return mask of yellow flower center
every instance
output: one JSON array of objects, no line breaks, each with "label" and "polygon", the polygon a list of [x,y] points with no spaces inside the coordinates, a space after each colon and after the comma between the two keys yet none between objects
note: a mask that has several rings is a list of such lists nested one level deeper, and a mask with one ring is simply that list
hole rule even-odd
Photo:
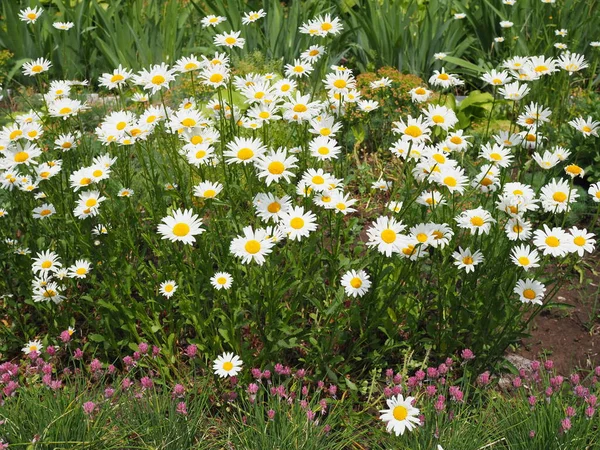
[{"label": "yellow flower center", "polygon": [[399,405],[393,408],[393,418],[399,421],[402,421],[406,419],[408,415],[408,411],[406,407]]},{"label": "yellow flower center", "polygon": [[454,177],[448,176],[444,178],[443,183],[447,186],[452,187],[456,187],[457,183],[457,181]]},{"label": "yellow flower center", "polygon": [[523,297],[524,297],[529,300],[533,300],[536,296],[535,291],[534,291],[531,289],[525,289],[523,292]]},{"label": "yellow flower center", "polygon": [[302,104],[296,104],[293,109],[294,112],[299,113],[306,112],[308,108],[307,107],[306,105]]},{"label": "yellow flower center", "polygon": [[304,220],[300,217],[294,217],[290,222],[290,226],[296,230],[301,229],[304,227]]},{"label": "yellow flower center", "polygon": [[518,262],[523,266],[526,266],[530,264],[530,262],[529,258],[525,256],[522,256],[518,258]]},{"label": "yellow flower center", "polygon": [[154,115],[150,115],[152,116],[148,116],[146,120],[146,123],[153,123],[155,121],[157,117]]},{"label": "yellow flower center", "polygon": [[381,233],[381,238],[384,242],[388,244],[393,243],[396,239],[396,232],[393,230],[388,228],[388,229],[383,230]]},{"label": "yellow flower center", "polygon": [[414,125],[410,125],[404,130],[404,134],[411,136],[414,138],[416,138],[422,135],[422,131],[419,127]]},{"label": "yellow flower center", "polygon": [[209,81],[213,83],[220,83],[224,79],[223,75],[222,75],[218,73],[215,73],[210,76]]},{"label": "yellow flower center", "polygon": [[203,138],[201,136],[195,135],[190,140],[190,141],[193,145],[197,145],[202,143],[203,142]]},{"label": "yellow flower center", "polygon": [[212,198],[216,195],[216,191],[212,189],[209,189],[205,191],[203,196],[206,198]]},{"label": "yellow flower center", "polygon": [[41,268],[46,269],[50,268],[52,266],[52,262],[48,260],[46,260],[41,264]]},{"label": "yellow flower center", "polygon": [[361,287],[363,283],[361,279],[357,277],[355,277],[350,280],[350,284],[353,288],[357,289]]},{"label": "yellow flower center", "polygon": [[485,222],[484,219],[478,216],[473,216],[470,221],[472,225],[479,227],[483,226]]},{"label": "yellow flower center", "polygon": [[502,155],[496,152],[489,154],[490,159],[494,160],[495,161],[501,161],[502,159]]},{"label": "yellow flower center", "polygon": [[276,202],[271,202],[267,207],[268,212],[274,214],[278,213],[281,209],[281,207],[280,203]]},{"label": "yellow flower center", "polygon": [[426,94],[426,90],[423,88],[418,88],[415,90],[415,94],[419,95],[423,95]]},{"label": "yellow flower center", "polygon": [[116,127],[119,131],[123,130],[126,126],[127,125],[125,121],[121,121],[117,123]]},{"label": "yellow flower center", "polygon": [[250,240],[248,241],[247,241],[244,248],[245,248],[246,252],[250,253],[251,254],[255,254],[259,252],[261,248],[261,245],[259,241],[255,240]]},{"label": "yellow flower center", "polygon": [[190,227],[188,224],[184,223],[177,223],[173,228],[172,230],[173,234],[179,237],[187,236],[190,231]]},{"label": "yellow flower center", "polygon": [[162,75],[156,75],[152,77],[151,82],[152,84],[159,85],[165,82],[166,80],[164,76]]},{"label": "yellow flower center", "polygon": [[442,123],[446,122],[445,121],[444,117],[440,115],[434,115],[432,118],[433,122],[437,124]]},{"label": "yellow flower center", "polygon": [[76,271],[75,271],[77,275],[85,275],[87,273],[87,269],[83,267],[79,267],[81,268],[76,269]]},{"label": "yellow flower center", "polygon": [[234,45],[236,43],[236,39],[233,37],[230,36],[225,39],[225,43],[229,45]]},{"label": "yellow flower center", "polygon": [[326,22],[321,25],[321,30],[326,31],[328,31],[332,29],[333,27],[332,23]]},{"label": "yellow flower center", "polygon": [[549,70],[547,66],[543,65],[538,65],[540,66],[536,66],[534,70],[539,73],[548,71]]},{"label": "yellow flower center", "polygon": [[164,291],[167,292],[172,292],[174,290],[174,286],[171,284],[167,284],[166,286],[165,284]]},{"label": "yellow flower center", "polygon": [[502,80],[498,78],[494,78],[493,80],[492,78],[492,84],[496,85],[500,85],[502,84]]},{"label": "yellow flower center", "polygon": [[428,235],[424,233],[418,233],[416,237],[419,242],[421,243],[425,243],[427,241],[428,237]]},{"label": "yellow flower center", "polygon": [[458,145],[462,143],[462,139],[458,136],[452,136],[454,137],[450,138],[450,142],[451,142],[456,145]]},{"label": "yellow flower center", "polygon": [[325,180],[324,179],[322,176],[318,175],[317,175],[313,177],[312,180],[313,183],[318,185],[323,184]]},{"label": "yellow flower center", "polygon": [[68,107],[64,107],[59,110],[59,114],[64,115],[66,115],[72,112],[72,109]]},{"label": "yellow flower center", "polygon": [[233,363],[229,361],[227,361],[223,363],[223,370],[227,371],[228,372],[232,370],[233,368]]},{"label": "yellow flower center", "polygon": [[337,209],[341,211],[345,210],[346,208],[346,204],[344,203],[338,203],[336,206]]},{"label": "yellow flower center", "polygon": [[287,92],[291,87],[291,85],[287,84],[283,84],[280,89],[283,92]]},{"label": "yellow flower center", "polygon": [[205,157],[206,155],[206,151],[202,150],[199,150],[195,155],[196,159],[201,159]]},{"label": "yellow flower center", "polygon": [[27,133],[29,137],[33,138],[34,137],[38,135],[36,134],[38,134],[36,130],[32,130]]},{"label": "yellow flower center", "polygon": [[563,202],[567,199],[567,195],[563,192],[555,192],[553,195],[553,199],[557,202],[561,203]]},{"label": "yellow flower center", "polygon": [[314,49],[309,52],[309,56],[312,56],[313,57],[318,55],[319,53],[319,51],[315,49]]},{"label": "yellow flower center", "polygon": [[111,77],[110,82],[112,83],[116,83],[120,81],[124,80],[124,76],[120,74],[115,74]]},{"label": "yellow flower center", "polygon": [[181,122],[183,126],[188,127],[192,127],[196,125],[196,121],[194,119],[190,118],[186,118]]},{"label": "yellow flower center", "polygon": [[31,70],[32,72],[37,73],[41,72],[43,70],[43,66],[41,65],[36,65],[31,68]]},{"label": "yellow flower center", "polygon": [[17,163],[22,163],[28,160],[29,159],[29,155],[28,153],[24,151],[20,151],[14,155],[14,161]]},{"label": "yellow flower center", "polygon": [[94,177],[98,177],[102,176],[103,172],[102,170],[96,169],[98,170],[94,170],[92,174]]},{"label": "yellow flower center", "polygon": [[585,238],[581,236],[578,236],[574,238],[574,244],[578,246],[583,246],[586,244],[586,240]]},{"label": "yellow flower center", "polygon": [[586,125],[585,124],[582,128],[582,131],[586,133],[588,133],[592,131],[591,127],[590,127]]},{"label": "yellow flower center", "polygon": [[259,118],[264,119],[268,119],[270,117],[270,113],[266,111],[261,111],[259,114]]},{"label": "yellow flower center", "polygon": [[227,279],[224,277],[218,277],[216,281],[217,281],[217,284],[224,285],[227,283]]},{"label": "yellow flower center", "polygon": [[23,133],[22,130],[17,130],[19,129],[12,131],[9,136],[10,141],[11,140],[15,140],[18,137],[22,136]]},{"label": "yellow flower center", "polygon": [[56,291],[49,289],[44,291],[43,296],[47,298],[51,298],[57,295]]},{"label": "yellow flower center", "polygon": [[238,159],[244,160],[248,160],[254,156],[254,153],[252,149],[246,147],[239,150],[237,154]]},{"label": "yellow flower center", "polygon": [[442,73],[440,74],[439,74],[437,78],[441,80],[444,80],[445,81],[449,79],[449,77],[446,73]]},{"label": "yellow flower center", "polygon": [[189,62],[184,66],[184,70],[192,70],[196,68],[197,68],[197,64],[193,62]]},{"label": "yellow flower center", "polygon": [[578,175],[581,174],[582,170],[582,168],[574,164],[573,164],[566,167],[566,172],[574,175]]},{"label": "yellow flower center", "polygon": [[44,217],[49,215],[51,214],[51,210],[47,209],[45,209],[40,212],[40,216]]},{"label": "yellow flower center", "polygon": [[553,236],[550,236],[545,239],[546,246],[547,245],[554,248],[559,246],[560,244],[560,240],[557,238]]},{"label": "yellow flower center", "polygon": [[34,20],[38,17],[37,16],[35,13],[31,12],[27,14],[27,18],[29,18],[30,20]]},{"label": "yellow flower center", "polygon": [[336,88],[341,89],[345,88],[347,85],[346,81],[342,79],[338,79],[333,82],[333,84]]},{"label": "yellow flower center", "polygon": [[89,208],[96,206],[98,202],[97,201],[97,200],[93,198],[89,198],[85,203],[85,205]]},{"label": "yellow flower center", "polygon": [[271,174],[278,175],[283,173],[285,169],[284,164],[278,161],[272,161],[268,166],[268,170]]},{"label": "yellow flower center", "polygon": [[446,162],[446,158],[441,154],[437,153],[433,155],[433,159],[440,164],[444,164]]},{"label": "yellow flower center", "polygon": [[470,256],[464,256],[462,260],[464,265],[469,265],[473,264],[473,258]]}]

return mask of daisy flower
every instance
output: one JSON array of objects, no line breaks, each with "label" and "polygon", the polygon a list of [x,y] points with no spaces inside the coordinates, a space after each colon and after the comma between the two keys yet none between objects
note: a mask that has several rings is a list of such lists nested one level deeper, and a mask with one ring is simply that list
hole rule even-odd
[{"label": "daisy flower", "polygon": [[341,279],[341,284],[344,288],[347,295],[353,297],[361,297],[365,295],[368,291],[371,285],[370,276],[363,270],[358,271],[350,270],[343,275]]},{"label": "daisy flower", "polygon": [[295,177],[295,174],[288,169],[297,168],[296,162],[299,160],[293,155],[287,156],[286,150],[284,148],[280,148],[276,151],[272,151],[265,155],[258,158],[255,164],[257,171],[258,178],[263,178],[268,187],[273,182],[279,183],[284,178],[286,182],[290,182],[291,177]]},{"label": "daisy flower", "polygon": [[478,250],[473,254],[469,248],[463,250],[462,247],[459,247],[459,251],[453,252],[452,257],[455,259],[454,264],[460,269],[465,269],[466,273],[472,272],[475,270],[475,266],[483,262],[484,258],[482,253]]},{"label": "daisy flower", "polygon": [[224,152],[224,156],[228,164],[240,163],[247,164],[252,162],[261,157],[265,153],[267,149],[259,138],[251,138],[235,137],[233,141],[230,142],[226,145],[228,150]]},{"label": "daisy flower", "polygon": [[537,251],[531,249],[529,245],[522,245],[514,247],[511,251],[511,259],[514,264],[518,266],[523,267],[526,272],[531,268],[535,268],[539,267],[539,255]]},{"label": "daisy flower", "polygon": [[461,228],[469,229],[472,233],[479,234],[489,234],[490,229],[492,224],[496,222],[496,221],[487,210],[480,207],[462,212],[459,216],[455,218],[458,225]]},{"label": "daisy flower", "polygon": [[413,118],[410,114],[407,118],[406,122],[402,119],[398,122],[393,122],[393,132],[397,134],[402,134],[402,138],[411,141],[414,143],[429,141],[431,131],[428,126],[428,122],[421,116]]},{"label": "daisy flower", "polygon": [[434,92],[423,87],[417,87],[412,89],[409,92],[411,96],[412,101],[415,103],[421,103],[427,101],[429,98],[433,93]]},{"label": "daisy flower", "polygon": [[265,17],[266,15],[265,10],[261,9],[257,11],[252,11],[244,14],[242,18],[242,24],[247,25],[251,23],[255,22],[261,18]]},{"label": "daisy flower", "polygon": [[433,105],[429,105],[427,109],[423,111],[424,114],[427,118],[426,124],[430,126],[438,126],[445,130],[447,130],[454,127],[458,120],[453,110],[450,109],[444,106]]},{"label": "daisy flower", "polygon": [[507,84],[499,88],[498,92],[507,100],[511,100],[516,101],[520,100],[529,93],[530,89],[526,84],[521,84],[517,81]]},{"label": "daisy flower", "polygon": [[114,89],[118,88],[122,86],[133,76],[133,72],[125,68],[121,64],[111,73],[103,73],[98,80],[100,85],[105,87],[108,89]]},{"label": "daisy flower", "polygon": [[24,75],[30,76],[34,76],[44,72],[48,71],[52,64],[50,61],[42,57],[30,62],[28,62],[23,64],[22,69]]},{"label": "daisy flower", "polygon": [[306,61],[299,59],[295,59],[293,64],[285,64],[285,75],[288,77],[294,77],[299,78],[307,76],[314,70],[313,65]]},{"label": "daisy flower", "polygon": [[175,70],[168,67],[164,62],[159,65],[152,65],[149,70],[144,69],[134,76],[134,83],[141,86],[146,90],[150,90],[154,94],[164,88],[168,88],[170,82],[175,80]]},{"label": "daisy flower", "polygon": [[43,13],[43,9],[41,7],[31,8],[29,7],[23,10],[20,10],[18,16],[20,20],[30,24],[34,24],[41,15]]},{"label": "daisy flower", "polygon": [[134,194],[134,190],[133,190],[129,188],[123,188],[121,189],[120,189],[117,195],[120,197],[132,197]]},{"label": "daisy flower", "polygon": [[240,372],[242,368],[243,362],[239,357],[233,353],[229,353],[225,352],[220,356],[213,362],[213,370],[215,374],[222,378],[236,376]]},{"label": "daisy flower", "polygon": [[573,243],[573,236],[565,232],[562,228],[558,227],[549,228],[545,223],[543,226],[544,230],[535,230],[533,242],[537,249],[543,252],[543,255],[551,255],[556,257],[565,256],[569,253],[576,250]]},{"label": "daisy flower", "polygon": [[513,157],[510,150],[498,144],[493,144],[493,147],[489,144],[484,144],[480,150],[479,157],[483,158],[489,161],[495,165],[504,168],[509,167],[512,161]]},{"label": "daisy flower", "polygon": [[179,59],[173,67],[174,70],[180,73],[186,73],[201,69],[206,65],[206,62],[201,62],[195,55],[191,55],[188,57],[183,57]]},{"label": "daisy flower", "polygon": [[543,284],[533,279],[527,279],[525,280],[519,279],[513,291],[515,293],[519,296],[520,301],[524,303],[529,303],[543,305],[542,301],[546,289]]},{"label": "daisy flower", "polygon": [[379,410],[381,414],[380,419],[386,423],[386,428],[389,433],[393,433],[397,436],[403,435],[406,430],[411,431],[417,427],[420,423],[419,415],[420,410],[412,406],[414,399],[413,397],[407,397],[405,400],[402,394],[397,395],[386,400],[388,409]]},{"label": "daisy flower", "polygon": [[581,117],[575,119],[568,122],[571,126],[582,133],[586,137],[593,135],[598,137],[598,127],[600,126],[600,122],[596,121],[593,121],[591,116],[588,116],[587,120],[585,120]]},{"label": "daisy flower", "polygon": [[287,102],[282,105],[282,109],[284,110],[284,118],[289,121],[300,122],[309,120],[316,116],[321,105],[321,103],[317,101],[313,102],[310,101],[310,94],[304,95],[297,91],[295,97],[289,97]]},{"label": "daisy flower", "polygon": [[76,263],[68,268],[68,277],[73,278],[77,278],[84,279],[91,270],[91,262],[81,259],[76,261]]},{"label": "daisy flower", "polygon": [[29,354],[33,352],[35,352],[39,354],[44,347],[43,346],[40,340],[32,340],[34,341],[30,341],[22,348],[22,352],[28,355]]},{"label": "daisy flower", "polygon": [[213,88],[217,88],[225,85],[229,78],[229,69],[221,64],[216,66],[211,66],[207,67],[199,74],[202,79],[204,84]]},{"label": "daisy flower", "polygon": [[328,91],[337,93],[343,95],[347,94],[350,89],[354,89],[356,86],[356,80],[349,71],[335,71],[335,72],[327,74],[325,79],[322,81],[325,87]]},{"label": "daisy flower", "polygon": [[592,198],[593,202],[600,203],[600,182],[597,182],[597,183],[590,185],[589,190],[588,188],[588,193]]},{"label": "daisy flower", "polygon": [[171,298],[176,291],[178,287],[178,286],[174,280],[167,280],[160,284],[160,286],[159,290],[161,294],[162,295],[166,298]]},{"label": "daisy flower", "polygon": [[547,150],[541,155],[538,151],[532,155],[533,160],[544,170],[548,170],[554,167],[559,164],[560,160],[553,152]]},{"label": "daisy flower", "polygon": [[576,189],[571,186],[567,180],[560,180],[552,179],[549,183],[542,187],[540,197],[542,208],[547,212],[560,213],[565,212],[570,210],[570,204],[576,201],[579,195]]},{"label": "daisy flower", "polygon": [[489,72],[485,73],[481,78],[482,80],[491,85],[496,86],[502,86],[508,82],[512,79],[510,75],[504,70],[499,72],[494,69]]},{"label": "daisy flower", "polygon": [[74,25],[74,23],[72,22],[54,22],[53,25],[54,28],[61,30],[67,30],[71,29]]},{"label": "daisy flower", "polygon": [[228,290],[231,286],[233,282],[233,278],[229,273],[225,272],[217,272],[212,276],[210,280],[211,284],[215,289],[219,290],[223,289]]},{"label": "daisy flower", "polygon": [[579,54],[575,53],[565,52],[559,56],[557,63],[562,69],[566,71],[571,75],[576,72],[588,67],[588,64],[585,60],[584,55]]},{"label": "daisy flower", "polygon": [[577,252],[580,257],[584,256],[585,252],[593,253],[595,246],[595,235],[592,233],[588,233],[587,229],[579,229],[574,226],[569,230],[570,235],[572,236],[573,248],[575,252]]},{"label": "daisy flower", "polygon": [[356,209],[351,207],[358,201],[355,199],[351,199],[349,194],[344,194],[337,191],[334,191],[330,207],[332,209],[337,213],[345,215],[356,211]]},{"label": "daisy flower", "polygon": [[583,178],[585,171],[579,166],[575,164],[571,164],[567,166],[564,168],[566,174],[570,176],[572,178],[579,176]]},{"label": "daisy flower", "polygon": [[433,240],[429,243],[435,248],[443,248],[448,245],[450,241],[454,235],[454,231],[452,229],[449,225],[445,223],[441,224],[433,223],[427,224],[432,227],[433,233]]},{"label": "daisy flower", "polygon": [[53,117],[57,117],[62,118],[65,120],[69,117],[73,116],[77,114],[81,111],[85,109],[84,105],[78,100],[67,98],[59,98],[52,102],[48,106],[48,114]]},{"label": "daisy flower", "polygon": [[210,26],[215,27],[226,20],[226,18],[221,16],[209,15],[201,19],[201,23],[204,28],[206,28]]},{"label": "daisy flower", "polygon": [[300,55],[301,59],[310,63],[316,62],[319,59],[324,55],[326,51],[323,46],[316,45],[312,45]]},{"label": "daisy flower", "polygon": [[509,219],[504,229],[507,236],[509,240],[513,241],[518,240],[528,240],[531,236],[532,226],[530,222],[518,216]]},{"label": "daisy flower", "polygon": [[202,182],[198,184],[198,185],[194,187],[194,196],[210,199],[208,198],[215,198],[223,189],[223,185],[218,182]]},{"label": "daisy flower", "polygon": [[360,111],[365,112],[370,112],[379,108],[379,102],[374,100],[359,100],[357,103],[360,110]]},{"label": "daisy flower", "polygon": [[270,193],[259,193],[254,198],[253,202],[257,215],[264,221],[272,220],[275,222],[279,222],[282,214],[288,212],[291,207],[291,198],[286,195],[280,198]]},{"label": "daisy flower", "polygon": [[406,227],[399,221],[392,217],[379,216],[366,231],[369,238],[367,246],[372,247],[376,247],[379,252],[389,257],[394,253],[399,253],[401,249],[406,243],[409,240],[407,236],[400,234]]},{"label": "daisy flower", "polygon": [[317,227],[315,214],[310,211],[305,212],[302,206],[291,207],[287,212],[281,214],[280,219],[280,224],[285,230],[290,240],[296,240],[300,241],[302,238],[307,237],[311,232],[316,230]]},{"label": "daisy flower", "polygon": [[454,151],[461,152],[465,151],[471,144],[467,139],[472,137],[467,135],[463,135],[464,131],[462,130],[459,130],[448,133],[445,144],[449,149]]},{"label": "daisy flower", "polygon": [[241,33],[240,31],[230,31],[229,33],[225,32],[225,33],[215,35],[213,39],[215,46],[225,46],[231,48],[236,47],[243,48],[245,44],[245,39],[239,37]]},{"label": "daisy flower", "polygon": [[330,14],[326,14],[325,16],[319,16],[313,21],[314,25],[318,30],[317,36],[324,37],[330,34],[336,35],[342,32],[343,26],[339,18],[332,19]]},{"label": "daisy flower", "polygon": [[230,252],[235,256],[242,259],[242,264],[247,264],[251,261],[255,261],[258,265],[262,265],[265,261],[265,256],[272,252],[272,247],[276,244],[268,238],[266,230],[262,229],[253,230],[251,226],[248,226],[243,229],[243,235],[240,235],[233,239],[230,245]]},{"label": "daisy flower", "polygon": [[162,239],[168,239],[173,242],[178,241],[182,242],[185,244],[193,244],[195,241],[195,235],[199,235],[205,231],[201,226],[202,222],[192,210],[185,210],[177,209],[169,216],[162,219],[162,223],[158,225],[158,233],[162,235]]},{"label": "daisy flower", "polygon": [[55,272],[62,267],[57,254],[49,250],[42,252],[38,252],[32,263],[32,271],[37,274],[46,274],[50,273]]},{"label": "daisy flower", "polygon": [[435,70],[433,75],[429,79],[429,84],[444,89],[455,86],[464,84],[464,82],[454,75],[446,73],[444,68],[442,68],[441,71]]},{"label": "daisy flower", "polygon": [[464,191],[464,187],[469,181],[467,177],[465,176],[463,168],[443,165],[439,173],[435,172],[432,177],[434,181],[440,185],[447,187],[451,193],[457,192],[461,195]]},{"label": "daisy flower", "polygon": [[41,205],[41,206],[34,209],[33,210],[33,218],[39,219],[43,219],[49,217],[54,214],[56,213],[55,207],[51,204],[46,203]]}]

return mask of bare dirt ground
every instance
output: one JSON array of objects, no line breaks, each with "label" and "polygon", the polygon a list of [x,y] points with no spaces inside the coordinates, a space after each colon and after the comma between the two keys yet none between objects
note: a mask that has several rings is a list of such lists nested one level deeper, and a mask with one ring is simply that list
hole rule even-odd
[{"label": "bare dirt ground", "polygon": [[577,369],[590,369],[600,364],[600,255],[594,255],[587,258],[583,271],[583,281],[579,284],[578,273],[573,273],[573,281],[562,287],[559,291],[555,301],[569,306],[548,309],[544,311],[534,319],[530,332],[531,336],[523,340],[520,348],[514,352],[530,360],[544,355],[553,360],[559,373],[566,375]]}]

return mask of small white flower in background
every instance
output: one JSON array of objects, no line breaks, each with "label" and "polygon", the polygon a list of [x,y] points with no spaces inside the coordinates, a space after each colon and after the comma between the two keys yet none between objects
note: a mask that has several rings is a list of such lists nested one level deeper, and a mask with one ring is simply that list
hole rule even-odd
[{"label": "small white flower in background", "polygon": [[171,298],[176,291],[178,287],[178,286],[174,280],[169,280],[162,283],[161,282],[160,289],[159,289],[161,294],[166,298]]},{"label": "small white flower in background", "polygon": [[213,363],[213,369],[215,374],[222,378],[227,377],[231,377],[235,376],[240,372],[242,368],[243,362],[239,357],[233,353],[229,353],[225,352],[216,359]]},{"label": "small white flower in background", "polygon": [[39,17],[40,17],[43,12],[43,10],[40,6],[35,8],[27,8],[23,10],[20,10],[19,15],[20,20],[31,24],[34,24]]},{"label": "small white flower in background", "polygon": [[226,20],[226,18],[221,16],[210,15],[205,17],[201,20],[202,27],[206,28],[210,26],[215,27]]},{"label": "small white flower in background", "polygon": [[558,29],[560,30],[555,30],[555,35],[558,36],[564,37],[567,36],[568,32],[566,29]]},{"label": "small white flower in background", "polygon": [[54,28],[61,30],[67,30],[71,29],[74,25],[74,23],[70,22],[54,22],[53,25]]},{"label": "small white flower in background", "polygon": [[22,349],[23,352],[28,355],[29,354],[34,351],[38,353],[40,353],[43,348],[41,341],[37,340],[33,340],[35,341],[29,341]]},{"label": "small white flower in background", "polygon": [[463,19],[467,16],[466,15],[465,13],[457,13],[455,14],[454,15],[454,19],[461,20],[459,19]]},{"label": "small white flower in background", "polygon": [[261,18],[265,17],[266,15],[265,11],[262,9],[258,10],[260,11],[253,11],[246,13],[242,19],[242,24],[247,25],[251,23],[255,22]]},{"label": "small white flower in background", "polygon": [[439,60],[443,60],[446,56],[447,58],[448,54],[443,52],[439,52],[434,54],[434,59]]},{"label": "small white flower in background", "polygon": [[368,274],[363,270],[358,271],[350,270],[344,274],[341,280],[341,284],[344,288],[346,293],[348,296],[357,297],[357,296],[361,297],[365,295],[368,291],[371,285],[371,282]]},{"label": "small white flower in background", "polygon": [[511,28],[514,24],[513,22],[509,21],[501,21],[500,24],[501,27],[504,28]]},{"label": "small white flower in background", "polygon": [[501,43],[505,41],[504,37],[497,37],[495,39],[494,37],[494,41],[497,43]]},{"label": "small white flower in background", "polygon": [[393,433],[397,436],[403,435],[406,430],[411,431],[417,427],[420,423],[419,416],[419,409],[412,406],[414,399],[413,397],[407,397],[405,400],[402,394],[397,395],[386,400],[388,409],[380,410],[381,415],[380,419],[386,423],[387,432]]}]

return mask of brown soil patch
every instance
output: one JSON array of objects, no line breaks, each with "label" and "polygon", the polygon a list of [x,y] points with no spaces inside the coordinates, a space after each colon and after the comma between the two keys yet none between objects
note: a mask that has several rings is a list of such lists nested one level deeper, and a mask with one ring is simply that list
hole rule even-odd
[{"label": "brown soil patch", "polygon": [[581,267],[583,271],[583,279],[581,283],[578,278],[580,274],[574,272],[572,276],[573,281],[561,288],[555,301],[569,306],[547,309],[534,319],[530,332],[531,336],[521,341],[521,348],[517,349],[516,353],[528,359],[535,359],[541,356],[545,356],[553,361],[557,370],[560,374],[567,375],[577,369],[590,369],[600,365],[600,257],[596,255],[591,257],[586,257],[585,262]]}]

